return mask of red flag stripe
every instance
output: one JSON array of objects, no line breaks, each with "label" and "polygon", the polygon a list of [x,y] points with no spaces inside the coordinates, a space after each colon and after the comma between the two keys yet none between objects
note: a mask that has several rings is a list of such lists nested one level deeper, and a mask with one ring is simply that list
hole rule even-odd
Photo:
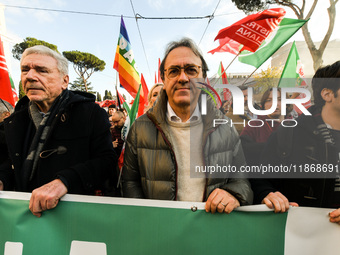
[{"label": "red flag stripe", "polygon": [[286,13],[283,8],[275,8],[273,9],[265,10],[256,14],[252,14],[229,26],[220,30],[216,36],[215,40],[219,39],[228,38],[232,39],[245,46],[241,50],[247,50],[252,52],[256,51],[265,39],[277,26],[281,21]]}]

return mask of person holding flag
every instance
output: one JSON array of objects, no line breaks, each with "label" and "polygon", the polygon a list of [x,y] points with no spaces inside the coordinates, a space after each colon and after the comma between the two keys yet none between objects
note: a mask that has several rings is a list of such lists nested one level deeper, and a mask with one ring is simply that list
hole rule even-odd
[{"label": "person holding flag", "polygon": [[[239,138],[234,128],[227,125],[219,125],[213,128],[213,118],[224,119],[223,115],[215,106],[212,99],[208,96],[207,105],[207,114],[202,115],[199,105],[202,83],[198,82],[207,77],[208,67],[199,49],[191,39],[185,38],[179,41],[171,42],[168,46],[163,60],[160,66],[161,77],[164,85],[154,106],[135,121],[131,127],[126,141],[124,165],[122,170],[123,184],[123,197],[170,200],[206,202],[205,208],[207,212],[229,213],[239,206],[251,204],[253,195],[248,180],[243,178],[232,178],[228,175],[214,174],[206,175],[203,171],[194,173],[195,166],[229,165],[238,168],[245,164],[245,160]],[[191,174],[196,174],[196,178],[191,178]]]}]

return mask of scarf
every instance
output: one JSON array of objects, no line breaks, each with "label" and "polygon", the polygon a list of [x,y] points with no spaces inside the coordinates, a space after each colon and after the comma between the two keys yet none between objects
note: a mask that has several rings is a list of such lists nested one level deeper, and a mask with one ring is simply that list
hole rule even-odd
[{"label": "scarf", "polygon": [[52,130],[53,124],[58,120],[59,116],[64,110],[69,98],[69,92],[66,88],[56,99],[50,109],[46,114],[41,113],[37,105],[33,102],[29,102],[29,114],[35,127],[36,127],[36,131],[31,144],[29,148],[27,156],[23,164],[22,181],[23,186],[23,190],[27,190],[29,182],[32,180],[36,172],[41,152],[44,146],[47,139],[50,135]]}]

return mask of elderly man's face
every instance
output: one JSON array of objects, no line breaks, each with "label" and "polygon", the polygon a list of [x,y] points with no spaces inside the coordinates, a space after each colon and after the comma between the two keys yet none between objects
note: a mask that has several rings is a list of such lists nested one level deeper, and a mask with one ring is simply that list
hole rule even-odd
[{"label": "elderly man's face", "polygon": [[[200,88],[199,90],[192,81],[191,83],[188,76],[182,68],[180,73],[176,78],[169,79],[167,74],[165,71],[164,79],[164,87],[163,87],[167,94],[169,103],[172,108],[176,111],[176,109],[183,108],[190,106],[190,103],[195,106],[197,103],[200,92]],[[201,59],[192,52],[192,50],[186,47],[178,47],[169,53],[166,59],[165,66],[165,70],[169,69],[171,67],[185,67],[191,65],[202,66]],[[199,72],[197,78],[202,78],[202,71],[199,67]]]},{"label": "elderly man's face", "polygon": [[21,66],[21,78],[22,84],[24,91],[30,100],[36,103],[39,107],[41,111],[46,112],[48,111],[56,98],[66,89],[68,85],[69,79],[68,75],[61,75],[57,67],[57,61],[52,57],[46,55],[36,54],[30,54],[25,57],[22,61]]}]

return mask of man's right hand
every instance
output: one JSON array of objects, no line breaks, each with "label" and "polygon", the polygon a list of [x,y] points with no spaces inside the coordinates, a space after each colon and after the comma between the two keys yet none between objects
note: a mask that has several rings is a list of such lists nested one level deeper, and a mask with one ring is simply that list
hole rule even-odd
[{"label": "man's right hand", "polygon": [[60,179],[56,179],[46,184],[37,189],[33,190],[30,200],[29,204],[29,208],[33,214],[34,215],[38,217],[40,217],[43,211],[55,208],[57,205],[59,201],[59,199],[67,193],[67,189],[66,187]]},{"label": "man's right hand", "polygon": [[288,210],[290,205],[293,206],[299,206],[297,203],[293,202],[289,202],[288,200],[282,193],[278,192],[271,192],[262,200],[262,204],[266,204],[268,208],[273,209],[274,207],[274,212],[276,213],[285,212]]},{"label": "man's right hand", "polygon": [[3,191],[4,188],[3,183],[0,179],[0,191]]}]

